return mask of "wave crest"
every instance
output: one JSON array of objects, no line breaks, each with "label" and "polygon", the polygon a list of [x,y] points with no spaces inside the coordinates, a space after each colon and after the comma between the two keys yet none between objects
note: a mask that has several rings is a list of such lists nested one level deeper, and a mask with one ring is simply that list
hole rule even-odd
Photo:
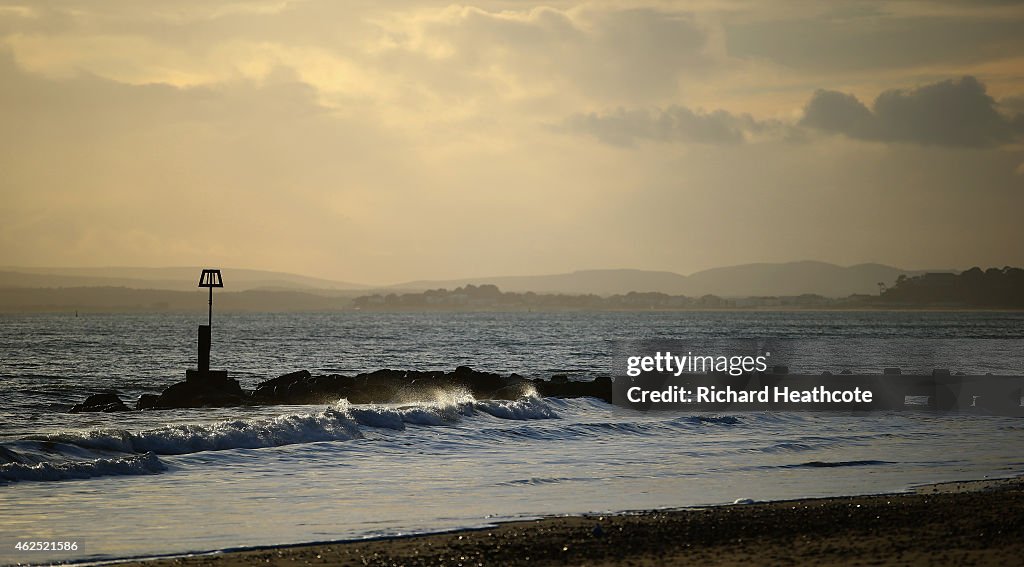
[{"label": "wave crest", "polygon": [[152,453],[115,458],[104,458],[82,461],[43,462],[32,465],[20,463],[9,463],[0,465],[0,481],[14,482],[19,481],[50,481],[88,478],[115,475],[133,475],[156,474],[165,470],[166,466]]},{"label": "wave crest", "polygon": [[550,419],[558,417],[557,413],[540,398],[522,398],[518,400],[475,400],[467,391],[439,391],[434,401],[406,406],[355,406],[344,400],[317,413],[283,415],[271,418],[225,420],[213,423],[186,423],[139,431],[119,429],[100,429],[78,432],[67,432],[29,438],[0,445],[0,481],[81,479],[98,476],[159,473],[166,468],[157,455],[178,455],[235,449],[252,449],[328,441],[344,441],[363,437],[360,426],[403,431],[407,425],[434,426],[450,425],[480,413],[501,419],[514,420]]},{"label": "wave crest", "polygon": [[283,415],[267,419],[231,420],[208,424],[184,424],[137,432],[122,430],[95,430],[84,433],[64,433],[49,435],[38,440],[50,443],[64,443],[95,450],[128,453],[143,453],[150,452],[160,455],[172,455],[241,448],[251,449],[321,441],[346,440],[361,437],[358,426],[347,413],[333,407],[314,414]]},{"label": "wave crest", "polygon": [[541,398],[533,397],[525,397],[515,400],[477,400],[467,392],[452,391],[446,392],[439,391],[436,401],[396,407],[375,405],[369,406],[361,406],[353,405],[343,399],[336,404],[335,408],[351,415],[355,421],[364,426],[396,430],[404,430],[406,425],[442,426],[456,423],[467,417],[472,417],[479,412],[499,419],[516,420],[555,419],[560,418],[556,411]]}]

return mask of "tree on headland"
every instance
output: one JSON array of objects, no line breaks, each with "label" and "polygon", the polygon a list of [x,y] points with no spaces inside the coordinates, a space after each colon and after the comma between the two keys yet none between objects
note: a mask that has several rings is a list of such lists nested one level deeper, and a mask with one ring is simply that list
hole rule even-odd
[{"label": "tree on headland", "polygon": [[891,304],[999,308],[1024,308],[1024,269],[1005,266],[1001,269],[995,267],[983,270],[979,267],[974,267],[959,274],[945,273],[929,273],[909,278],[901,275],[894,285],[881,294],[881,300]]}]

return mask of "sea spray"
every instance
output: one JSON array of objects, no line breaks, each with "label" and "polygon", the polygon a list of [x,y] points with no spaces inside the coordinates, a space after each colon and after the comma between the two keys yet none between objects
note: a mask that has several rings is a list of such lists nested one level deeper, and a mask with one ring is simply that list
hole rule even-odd
[{"label": "sea spray", "polygon": [[355,421],[364,426],[397,430],[402,430],[407,425],[436,426],[451,425],[480,412],[496,418],[512,420],[555,419],[559,417],[553,408],[543,399],[536,396],[525,396],[515,400],[477,400],[466,390],[459,387],[434,391],[433,401],[399,405],[353,405],[344,399],[335,404],[335,408],[352,416]]}]

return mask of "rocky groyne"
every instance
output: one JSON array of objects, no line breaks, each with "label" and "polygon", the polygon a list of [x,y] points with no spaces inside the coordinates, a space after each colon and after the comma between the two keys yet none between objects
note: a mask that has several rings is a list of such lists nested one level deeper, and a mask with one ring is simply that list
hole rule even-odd
[{"label": "rocky groyne", "polygon": [[[304,369],[261,382],[252,390],[243,389],[236,380],[218,375],[190,375],[190,379],[170,385],[160,394],[142,394],[134,407],[139,410],[259,405],[332,403],[344,398],[355,404],[383,403],[409,403],[434,400],[448,392],[463,391],[478,399],[499,399],[510,400],[531,394],[547,397],[594,397],[610,403],[612,398],[612,380],[606,376],[590,381],[570,381],[566,375],[555,375],[548,379],[530,379],[517,374],[503,375],[475,370],[461,365],[453,371],[413,371],[384,369],[352,376],[338,375],[314,375]],[[84,402],[73,407],[70,412],[100,412],[127,411],[131,409],[115,392],[90,395]]]}]

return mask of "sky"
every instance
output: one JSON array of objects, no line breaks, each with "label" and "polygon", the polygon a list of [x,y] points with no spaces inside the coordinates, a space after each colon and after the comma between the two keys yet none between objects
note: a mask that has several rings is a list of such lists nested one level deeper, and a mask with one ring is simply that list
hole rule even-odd
[{"label": "sky", "polygon": [[213,266],[278,270],[373,285],[421,279],[552,273],[594,268],[638,268],[687,272],[742,263],[818,260],[847,265],[874,261],[910,269],[1024,266],[1024,3],[997,1],[478,2],[466,4],[297,0],[0,2],[0,266]]}]

